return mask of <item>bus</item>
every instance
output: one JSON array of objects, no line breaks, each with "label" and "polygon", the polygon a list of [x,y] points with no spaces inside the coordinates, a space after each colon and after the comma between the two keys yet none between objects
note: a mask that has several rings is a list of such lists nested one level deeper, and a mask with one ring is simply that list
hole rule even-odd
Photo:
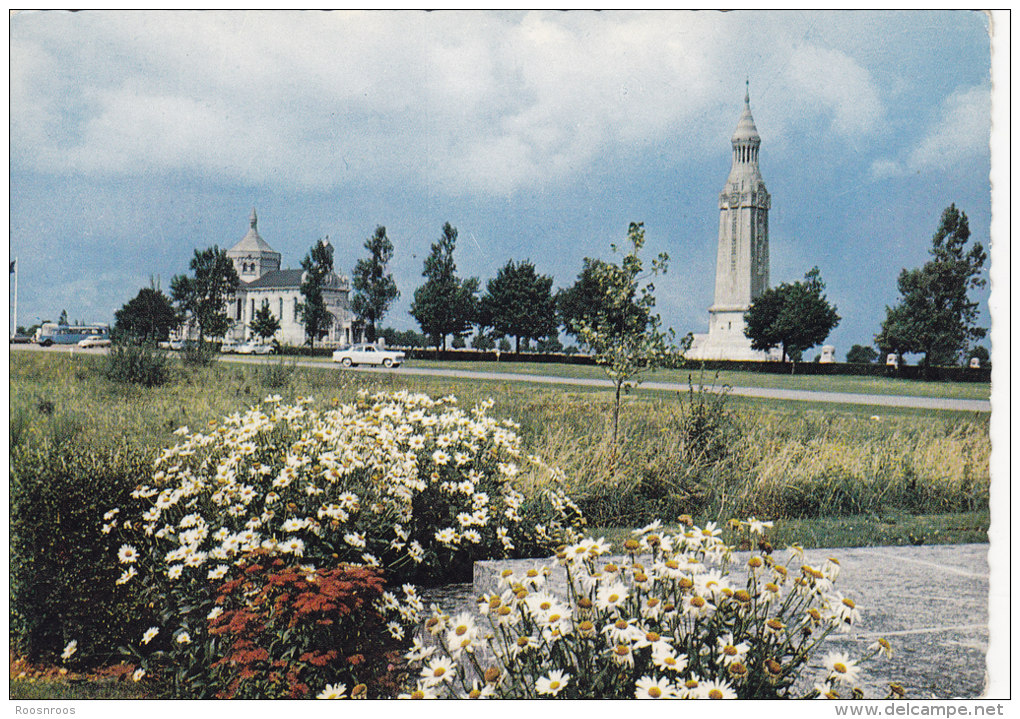
[{"label": "bus", "polygon": [[36,333],[36,341],[40,346],[47,347],[57,344],[75,344],[84,339],[89,338],[109,340],[110,336],[110,328],[108,324],[99,323],[88,325],[61,325],[54,323],[43,323]]}]

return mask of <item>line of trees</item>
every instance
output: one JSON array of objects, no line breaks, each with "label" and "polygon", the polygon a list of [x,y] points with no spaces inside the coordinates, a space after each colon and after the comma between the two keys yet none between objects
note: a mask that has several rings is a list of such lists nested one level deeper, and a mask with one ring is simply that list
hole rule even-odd
[{"label": "line of trees", "polygon": [[[366,255],[353,266],[351,308],[367,341],[383,336],[391,344],[418,344],[423,339],[438,350],[445,349],[450,338],[454,347],[464,347],[470,334],[473,348],[510,350],[509,337],[517,353],[535,343],[540,351],[561,351],[560,329],[594,355],[644,357],[637,364],[648,367],[652,346],[604,344],[605,338],[642,337],[663,352],[668,348],[680,350],[652,318],[654,284],[640,285],[639,278],[650,279],[666,270],[668,258],[660,255],[645,274],[639,255],[644,242],[643,224],[633,222],[627,231],[630,248],[620,264],[585,257],[575,283],[554,292],[552,276],[540,274],[531,260],[509,260],[482,289],[478,277],[460,278],[454,257],[458,230],[447,222],[423,263],[424,282],[415,291],[410,310],[422,333],[383,330],[381,323],[400,294],[390,268],[395,249],[382,225],[363,244]],[[977,325],[978,303],[970,299],[968,291],[985,286],[982,272],[986,254],[980,243],[971,242],[967,215],[952,205],[945,210],[932,241],[931,259],[918,269],[903,269],[897,282],[901,300],[887,311],[873,347],[855,344],[847,354],[847,362],[872,362],[889,354],[920,353],[925,367],[954,363],[962,358],[987,357],[987,350],[975,344],[987,331]],[[147,341],[164,341],[173,329],[190,322],[198,329],[200,339],[224,335],[230,326],[225,304],[241,284],[226,252],[216,247],[196,251],[189,266],[193,274],[173,277],[169,298],[154,288],[145,288],[116,313],[116,333]],[[767,289],[745,313],[745,333],[755,350],[779,349],[783,359],[799,360],[807,350],[824,342],[841,318],[825,296],[820,270],[815,266],[801,280]],[[313,345],[328,333],[332,319],[323,299],[323,290],[334,272],[333,248],[326,239],[313,245],[301,264],[303,273],[299,311],[308,344]],[[265,301],[252,320],[251,331],[266,340],[281,327]]]}]

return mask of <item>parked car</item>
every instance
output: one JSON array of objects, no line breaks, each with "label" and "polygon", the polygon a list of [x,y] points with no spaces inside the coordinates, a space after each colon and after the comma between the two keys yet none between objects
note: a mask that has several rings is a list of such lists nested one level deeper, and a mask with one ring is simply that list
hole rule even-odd
[{"label": "parked car", "polygon": [[16,334],[10,337],[10,344],[24,344],[31,343],[32,339],[30,336],[21,334]]},{"label": "parked car", "polygon": [[333,362],[338,362],[346,367],[361,364],[381,365],[388,368],[398,366],[405,360],[404,352],[391,351],[380,349],[372,344],[359,344],[333,351],[332,358]]},{"label": "parked car", "polygon": [[76,345],[80,348],[107,347],[111,345],[111,339],[107,337],[94,336],[96,337],[87,337],[79,341]]},{"label": "parked car", "polygon": [[158,346],[164,349],[168,349],[178,351],[183,350],[186,344],[184,340],[171,340],[166,342],[160,342]]},{"label": "parked car", "polygon": [[238,354],[249,354],[262,355],[271,354],[274,350],[273,346],[252,340],[236,345],[233,351]]},{"label": "parked car", "polygon": [[231,341],[223,341],[220,346],[220,353],[228,354],[231,353],[236,353],[238,347],[240,343],[235,342]]}]

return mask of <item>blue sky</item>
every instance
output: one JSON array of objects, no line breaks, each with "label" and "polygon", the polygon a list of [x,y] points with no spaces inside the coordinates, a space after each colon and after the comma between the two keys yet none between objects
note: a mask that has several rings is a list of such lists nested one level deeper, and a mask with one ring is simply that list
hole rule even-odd
[{"label": "blue sky", "polygon": [[[394,274],[402,295],[383,323],[401,328],[415,327],[408,311],[426,254],[447,220],[460,230],[456,259],[461,275],[490,279],[507,260],[530,259],[561,288],[574,282],[585,256],[610,257],[610,243],[623,244],[629,221],[645,222],[648,258],[664,250],[671,258],[669,274],[656,283],[660,315],[678,333],[707,331],[717,239],[717,198],[729,169],[731,135],[741,112],[746,78],[762,143],[760,168],[772,197],[770,239],[772,284],[799,279],[816,264],[843,319],[830,338],[841,359],[852,343],[869,344],[896,292],[899,270],[923,264],[942,209],[953,202],[968,214],[973,236],[988,247],[990,227],[990,20],[978,12],[576,12],[479,13],[27,12],[10,21],[10,255],[19,259],[19,325],[67,312],[71,320],[106,321],[157,274],[165,290],[199,247],[230,247],[244,235],[252,206],[258,208],[260,233],[283,257],[284,266],[296,267],[314,242],[327,234],[336,248],[337,267],[348,275],[377,224],[385,225],[395,246]],[[985,290],[983,323],[990,325]]]}]

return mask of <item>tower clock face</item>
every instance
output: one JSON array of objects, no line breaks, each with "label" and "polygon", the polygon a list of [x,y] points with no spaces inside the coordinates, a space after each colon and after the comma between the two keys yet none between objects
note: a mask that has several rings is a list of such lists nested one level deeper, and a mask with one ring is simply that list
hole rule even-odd
[{"label": "tower clock face", "polygon": [[732,206],[736,206],[739,202],[740,196],[738,192],[732,192],[729,199]]}]

